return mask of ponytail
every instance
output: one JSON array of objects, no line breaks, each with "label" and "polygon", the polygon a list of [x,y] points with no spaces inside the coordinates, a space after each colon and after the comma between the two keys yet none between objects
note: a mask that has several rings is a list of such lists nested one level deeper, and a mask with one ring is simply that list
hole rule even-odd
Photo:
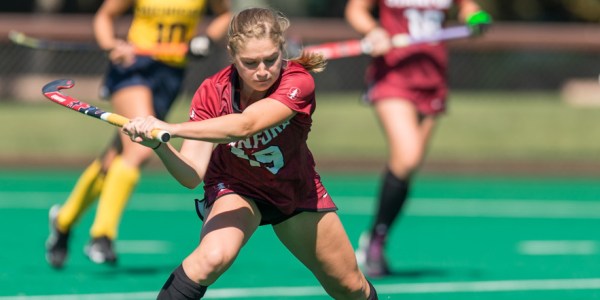
[{"label": "ponytail", "polygon": [[322,54],[311,52],[303,51],[299,57],[293,58],[290,61],[298,63],[301,65],[308,71],[315,73],[321,72],[326,68],[327,63]]}]

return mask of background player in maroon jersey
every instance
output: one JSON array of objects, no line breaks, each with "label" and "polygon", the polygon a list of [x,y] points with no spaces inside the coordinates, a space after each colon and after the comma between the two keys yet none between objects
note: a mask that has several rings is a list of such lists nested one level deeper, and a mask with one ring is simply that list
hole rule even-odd
[{"label": "background player in maroon jersey", "polygon": [[[389,147],[389,157],[384,175],[377,209],[372,227],[361,236],[357,257],[362,268],[368,276],[376,277],[391,274],[384,255],[385,242],[390,228],[401,212],[409,191],[411,177],[422,162],[424,155],[438,116],[445,111],[447,92],[447,50],[443,43],[424,44],[401,48],[393,48],[389,38],[397,34],[409,34],[414,37],[425,37],[435,34],[444,24],[448,10],[454,5],[458,5],[459,18],[469,25],[474,35],[480,34],[491,21],[490,16],[481,10],[478,4],[472,0],[350,0],[347,4],[345,14],[347,20],[352,27],[369,41],[373,48],[371,55],[374,57],[367,70],[366,76],[368,87],[365,97],[373,105],[386,136]],[[374,18],[372,12],[378,6],[379,19]]]},{"label": "background player in maroon jersey", "polygon": [[[316,277],[330,296],[337,299],[377,299],[377,294],[358,267],[352,246],[336,212],[337,208],[322,184],[307,144],[308,135],[312,122],[311,116],[315,109],[315,85],[309,71],[321,71],[326,64],[320,55],[304,53],[298,58],[289,61],[283,59],[284,33],[290,23],[283,15],[270,9],[255,8],[242,11],[231,20],[228,35],[228,48],[233,64],[205,80],[194,95],[190,111],[190,122],[170,125],[153,117],[137,118],[123,128],[132,140],[153,148],[171,174],[184,186],[192,188],[204,182],[204,200],[195,202],[198,213],[204,221],[199,245],[172,274],[161,290],[158,299],[198,299],[203,296],[208,286],[229,268],[243,246],[261,224],[271,224],[280,240]],[[186,138],[179,151],[168,144],[159,143],[150,139],[152,128],[161,128],[168,131],[175,137]]]}]

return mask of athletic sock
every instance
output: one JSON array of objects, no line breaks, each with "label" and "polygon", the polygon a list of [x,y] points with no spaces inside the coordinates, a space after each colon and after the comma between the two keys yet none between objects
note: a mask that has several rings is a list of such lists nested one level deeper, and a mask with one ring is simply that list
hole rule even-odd
[{"label": "athletic sock", "polygon": [[165,283],[158,295],[156,300],[178,300],[201,299],[204,295],[207,289],[207,286],[203,286],[191,280],[185,273],[181,265],[179,265],[171,274]]},{"label": "athletic sock", "polygon": [[68,232],[72,226],[99,195],[102,189],[104,182],[105,175],[102,171],[101,162],[98,160],[94,160],[84,171],[80,176],[69,196],[66,201],[61,207],[56,220],[56,225],[59,230],[64,233]]},{"label": "athletic sock", "polygon": [[100,197],[94,222],[89,234],[94,238],[105,236],[114,240],[117,235],[119,223],[126,205],[140,177],[140,172],[138,168],[128,166],[124,163],[122,158],[119,156],[114,159],[107,172],[103,189]]},{"label": "athletic sock", "polygon": [[410,180],[398,178],[387,169],[384,175],[377,211],[373,227],[371,231],[371,236],[385,236],[388,230],[399,215],[406,201],[408,195]]},{"label": "athletic sock", "polygon": [[367,300],[378,300],[378,296],[376,290],[370,281],[367,280],[367,282],[370,288],[370,291],[369,296]]}]

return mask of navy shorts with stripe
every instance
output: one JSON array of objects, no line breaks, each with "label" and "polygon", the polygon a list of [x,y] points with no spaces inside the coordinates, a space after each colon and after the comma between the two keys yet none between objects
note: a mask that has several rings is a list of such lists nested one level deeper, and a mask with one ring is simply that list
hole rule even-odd
[{"label": "navy shorts with stripe", "polygon": [[117,65],[111,63],[104,79],[100,92],[101,98],[107,99],[118,90],[126,87],[142,85],[152,89],[154,109],[157,118],[163,120],[165,119],[169,110],[180,92],[184,77],[184,68],[170,66],[146,56],[137,56],[134,64],[128,67],[124,67]]}]

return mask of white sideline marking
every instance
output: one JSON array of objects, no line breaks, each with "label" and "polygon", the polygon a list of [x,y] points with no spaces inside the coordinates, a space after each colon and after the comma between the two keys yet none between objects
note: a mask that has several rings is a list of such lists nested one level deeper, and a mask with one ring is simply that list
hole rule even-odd
[{"label": "white sideline marking", "polygon": [[[600,219],[600,201],[552,200],[489,199],[411,198],[407,205],[406,214],[410,216],[457,217],[532,218],[555,219]],[[183,211],[194,210],[193,198],[202,196],[197,194],[151,193],[136,193],[126,209],[134,211]],[[54,204],[64,201],[68,195],[67,193],[51,192],[0,192],[0,208],[35,209],[47,210]],[[349,215],[371,215],[374,199],[370,197],[334,197],[334,201],[340,208],[340,214]]]},{"label": "white sideline marking", "polygon": [[525,255],[594,255],[598,253],[598,242],[590,240],[543,240],[533,240],[529,241],[523,241],[518,244],[518,252]]},{"label": "white sideline marking", "polygon": [[[589,278],[587,279],[549,279],[486,281],[464,282],[443,282],[421,283],[381,284],[375,285],[379,294],[428,294],[451,293],[498,292],[523,291],[573,290],[588,290],[600,288],[600,278]],[[217,288],[208,290],[206,296],[213,299],[269,297],[292,297],[325,296],[324,290],[320,286],[280,287],[240,288]],[[121,299],[126,300],[149,299],[155,299],[157,292],[116,293],[80,294],[21,296],[0,296],[0,300],[104,300]]]},{"label": "white sideline marking", "polygon": [[157,254],[168,253],[171,251],[172,247],[171,243],[163,241],[155,240],[118,240],[115,246],[119,253],[124,253],[147,254]]}]

